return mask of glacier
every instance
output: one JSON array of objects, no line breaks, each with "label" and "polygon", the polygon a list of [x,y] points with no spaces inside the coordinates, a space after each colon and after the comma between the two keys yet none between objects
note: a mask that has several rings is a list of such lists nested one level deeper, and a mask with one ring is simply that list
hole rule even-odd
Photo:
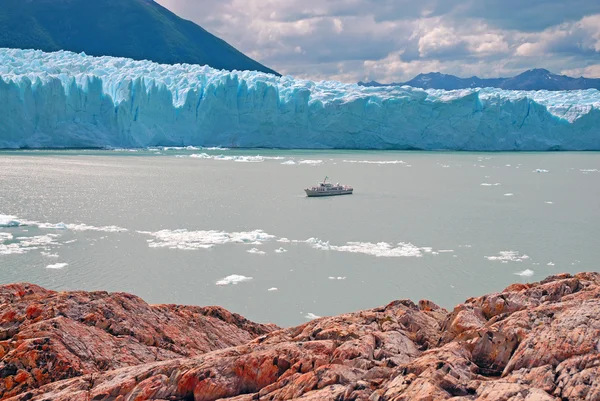
[{"label": "glacier", "polygon": [[111,57],[95,57],[63,51],[48,53],[34,50],[0,49],[0,148],[72,148],[95,147],[204,146],[330,149],[409,149],[492,151],[532,150],[600,150],[600,92],[595,89],[556,92],[540,91],[509,91],[492,88],[482,88],[447,91],[418,89],[406,86],[366,87],[332,81],[316,82],[249,71],[224,71],[204,66],[183,64],[169,65]]}]

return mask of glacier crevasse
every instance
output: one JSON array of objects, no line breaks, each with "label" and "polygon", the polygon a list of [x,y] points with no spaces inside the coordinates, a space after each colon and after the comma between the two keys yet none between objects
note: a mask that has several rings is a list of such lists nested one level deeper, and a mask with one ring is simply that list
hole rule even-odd
[{"label": "glacier crevasse", "polygon": [[151,62],[109,57],[94,57],[63,51],[52,53],[30,50],[0,49],[0,148],[47,147],[94,147],[203,146],[298,148],[495,150],[600,150],[600,92],[594,89],[564,92],[536,92],[508,91],[490,88],[449,91],[396,87],[371,88],[331,81],[314,82],[247,71],[222,71],[199,65],[162,65]]}]

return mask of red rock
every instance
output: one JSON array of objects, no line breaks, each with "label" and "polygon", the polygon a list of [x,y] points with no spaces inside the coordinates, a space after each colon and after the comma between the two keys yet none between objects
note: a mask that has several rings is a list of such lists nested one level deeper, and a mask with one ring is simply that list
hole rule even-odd
[{"label": "red rock", "polygon": [[[384,307],[312,321],[297,327],[274,331],[274,327],[254,324],[221,308],[178,307],[174,305],[152,307],[135,297],[124,294],[86,293],[55,293],[26,285],[0,287],[1,316],[0,328],[11,335],[0,343],[0,375],[4,398],[15,395],[10,401],[40,401],[109,400],[128,401],[161,400],[234,401],[275,400],[334,401],[354,400],[365,401],[504,400],[509,401],[600,400],[600,273],[582,273],[574,276],[558,274],[539,283],[509,286],[504,292],[470,299],[450,313],[430,302],[395,301]],[[27,318],[29,305],[42,305],[43,312],[32,320]],[[217,327],[234,339],[216,337]],[[46,368],[45,361],[52,361],[52,370]],[[153,351],[154,360],[149,361],[149,350]]]},{"label": "red rock", "polygon": [[248,342],[253,338],[277,329],[272,325],[259,325],[217,307],[202,308],[190,306],[160,305],[152,306],[129,294],[98,292],[80,292],[58,293],[30,284],[0,285],[0,376],[6,380],[0,382],[0,398],[15,395],[50,382],[93,373],[156,361],[195,355]]}]

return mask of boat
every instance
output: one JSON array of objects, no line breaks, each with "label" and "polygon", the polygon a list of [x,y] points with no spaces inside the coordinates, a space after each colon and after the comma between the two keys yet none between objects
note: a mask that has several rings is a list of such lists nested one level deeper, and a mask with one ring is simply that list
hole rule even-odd
[{"label": "boat", "polygon": [[341,185],[338,183],[334,184],[327,182],[329,177],[325,177],[324,181],[315,186],[304,189],[308,197],[319,197],[328,196],[345,195],[349,195],[353,193],[353,189],[351,186]]}]

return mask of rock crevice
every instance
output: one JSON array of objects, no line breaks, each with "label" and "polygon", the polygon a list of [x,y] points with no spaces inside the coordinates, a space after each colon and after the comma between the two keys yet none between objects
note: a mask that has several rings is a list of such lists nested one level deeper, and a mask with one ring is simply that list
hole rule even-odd
[{"label": "rock crevice", "polygon": [[241,401],[266,400],[382,401],[477,400],[529,401],[600,400],[600,273],[554,275],[538,283],[513,285],[501,292],[470,299],[449,312],[429,301],[396,301],[380,308],[313,320],[303,325],[286,329],[257,324],[217,307],[206,308],[170,305],[151,306],[129,294],[87,293],[55,293],[30,284],[0,286],[0,397],[11,401],[46,400],[66,401],[87,400],[143,401],[148,400]]}]

